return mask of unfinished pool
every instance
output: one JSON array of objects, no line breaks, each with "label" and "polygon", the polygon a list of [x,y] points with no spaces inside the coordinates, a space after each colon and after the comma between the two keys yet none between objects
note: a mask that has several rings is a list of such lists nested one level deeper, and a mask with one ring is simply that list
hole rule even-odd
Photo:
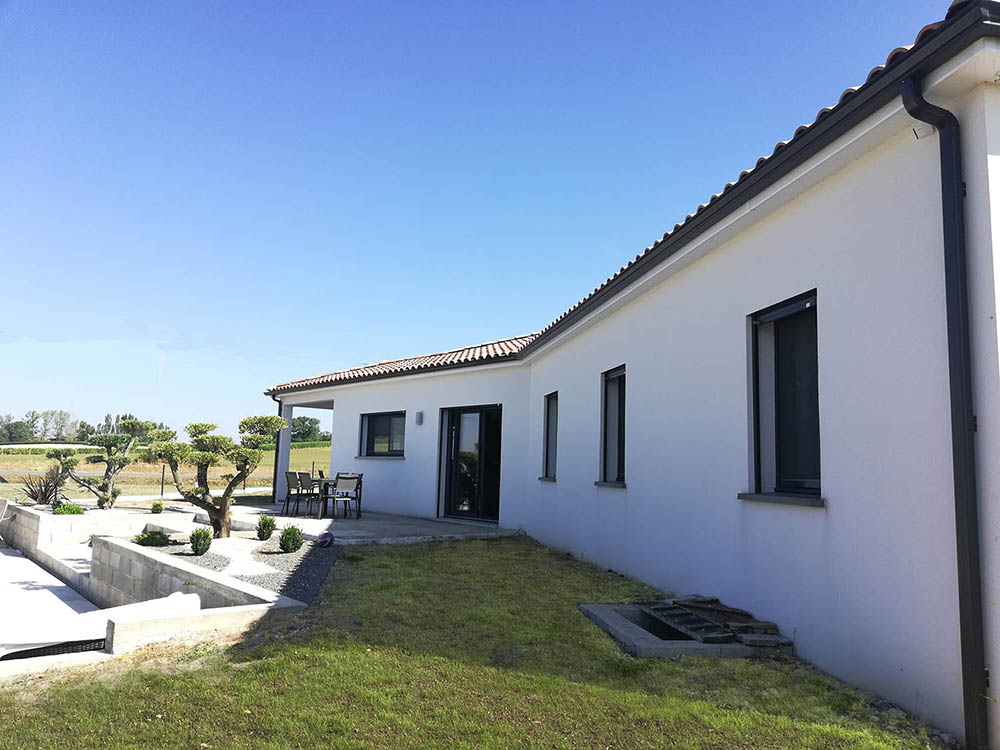
[{"label": "unfinished pool", "polygon": [[243,629],[274,608],[304,606],[302,602],[257,585],[129,541],[138,533],[155,529],[185,534],[198,526],[191,512],[154,513],[133,509],[111,509],[64,516],[54,515],[48,507],[12,506],[0,522],[0,538],[11,546],[1,552],[0,601],[19,608],[19,616],[0,622],[0,675],[11,673],[12,662],[34,662],[37,658],[97,653],[119,653],[152,642],[190,635],[206,636]]}]

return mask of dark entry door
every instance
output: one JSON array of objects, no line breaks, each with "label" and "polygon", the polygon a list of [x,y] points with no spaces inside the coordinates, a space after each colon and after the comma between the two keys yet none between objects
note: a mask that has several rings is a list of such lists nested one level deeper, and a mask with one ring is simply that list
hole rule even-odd
[{"label": "dark entry door", "polygon": [[498,520],[499,510],[501,428],[501,406],[496,406],[482,407],[466,407],[449,410],[447,424],[446,493],[445,514],[486,520]]}]

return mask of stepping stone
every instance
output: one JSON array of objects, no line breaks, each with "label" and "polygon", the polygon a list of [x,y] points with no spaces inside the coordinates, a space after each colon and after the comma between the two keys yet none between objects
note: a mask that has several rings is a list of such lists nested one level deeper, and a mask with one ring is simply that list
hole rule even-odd
[{"label": "stepping stone", "polygon": [[750,633],[743,633],[736,636],[737,640],[746,645],[753,647],[764,647],[777,648],[791,646],[793,641],[781,635]]}]

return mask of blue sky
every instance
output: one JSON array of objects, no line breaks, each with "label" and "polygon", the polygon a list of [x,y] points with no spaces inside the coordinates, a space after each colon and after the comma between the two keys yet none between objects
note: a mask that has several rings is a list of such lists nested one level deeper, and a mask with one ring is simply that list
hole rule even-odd
[{"label": "blue sky", "polygon": [[811,2],[512,2],[80,3],[0,2],[0,413],[62,407],[92,422],[108,411],[129,411],[179,427],[190,421],[216,421],[229,432],[241,416],[274,410],[262,391],[274,383],[399,356],[437,351],[540,329],[815,114],[948,8],[946,0]]}]

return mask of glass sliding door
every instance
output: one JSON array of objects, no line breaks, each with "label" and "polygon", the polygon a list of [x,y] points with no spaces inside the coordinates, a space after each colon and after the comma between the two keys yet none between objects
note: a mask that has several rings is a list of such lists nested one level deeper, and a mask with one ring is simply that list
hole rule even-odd
[{"label": "glass sliding door", "polygon": [[497,406],[484,407],[466,407],[448,410],[446,449],[446,477],[445,510],[446,515],[497,521],[499,513],[501,408]]}]

